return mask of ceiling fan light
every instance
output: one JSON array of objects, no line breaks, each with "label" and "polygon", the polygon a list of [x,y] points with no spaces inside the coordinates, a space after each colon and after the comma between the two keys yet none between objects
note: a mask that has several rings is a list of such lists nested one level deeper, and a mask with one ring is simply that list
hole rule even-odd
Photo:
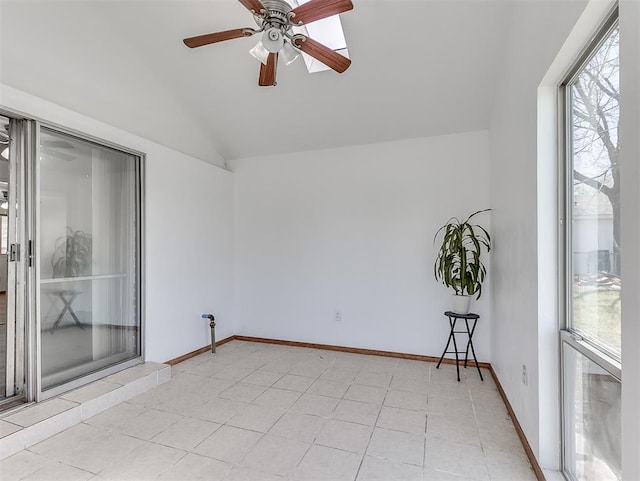
[{"label": "ceiling fan light", "polygon": [[9,158],[9,147],[5,147],[2,151],[0,155],[3,156],[1,157],[8,160]]},{"label": "ceiling fan light", "polygon": [[271,53],[278,53],[283,48],[284,40],[282,33],[279,28],[273,27],[265,31],[262,39],[262,43],[266,49]]},{"label": "ceiling fan light", "polygon": [[8,203],[7,201],[3,201],[0,205],[1,210],[2,209],[6,209],[4,210],[8,209]]},{"label": "ceiling fan light", "polygon": [[282,50],[281,50],[280,54],[284,61],[285,65],[289,65],[295,61],[300,55],[298,51],[288,42],[285,42]]},{"label": "ceiling fan light", "polygon": [[249,53],[255,58],[265,65],[266,65],[268,60],[269,52],[265,47],[262,41],[259,41],[253,48],[249,50]]}]

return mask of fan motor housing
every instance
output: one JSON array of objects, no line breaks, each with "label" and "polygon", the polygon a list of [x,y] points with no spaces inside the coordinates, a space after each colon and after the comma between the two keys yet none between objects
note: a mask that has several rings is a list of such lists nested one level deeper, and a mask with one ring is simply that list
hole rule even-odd
[{"label": "fan motor housing", "polygon": [[273,12],[277,12],[284,15],[286,18],[286,14],[290,12],[293,8],[286,1],[282,0],[264,0],[260,3],[262,3],[264,7],[268,10],[270,14]]},{"label": "fan motor housing", "polygon": [[288,3],[283,0],[264,0],[262,3],[267,11],[265,18],[257,17],[258,24],[275,27],[277,26],[289,30],[287,14],[293,9]]}]

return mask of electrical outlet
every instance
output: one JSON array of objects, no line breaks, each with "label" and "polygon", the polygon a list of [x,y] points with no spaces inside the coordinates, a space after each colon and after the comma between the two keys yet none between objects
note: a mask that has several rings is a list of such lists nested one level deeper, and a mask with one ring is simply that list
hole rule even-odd
[{"label": "electrical outlet", "polygon": [[336,310],[335,313],[335,321],[337,322],[341,322],[342,320],[342,315],[340,310]]},{"label": "electrical outlet", "polygon": [[528,384],[528,378],[526,365],[523,364],[522,367],[522,381],[525,386],[529,385]]}]

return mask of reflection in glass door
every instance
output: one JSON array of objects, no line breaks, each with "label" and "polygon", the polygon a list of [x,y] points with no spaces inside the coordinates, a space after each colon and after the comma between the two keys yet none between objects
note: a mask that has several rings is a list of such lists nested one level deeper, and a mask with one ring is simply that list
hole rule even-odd
[{"label": "reflection in glass door", "polygon": [[39,294],[41,371],[41,389],[45,390],[120,362],[140,357],[140,346],[139,187],[139,157],[47,128],[42,127],[40,131],[39,152]]}]

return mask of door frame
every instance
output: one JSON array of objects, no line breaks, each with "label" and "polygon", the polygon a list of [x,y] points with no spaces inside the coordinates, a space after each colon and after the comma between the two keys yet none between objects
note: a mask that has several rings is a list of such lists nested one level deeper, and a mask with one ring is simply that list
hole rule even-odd
[{"label": "door frame", "polygon": [[[26,180],[29,187],[27,194],[32,201],[29,211],[32,220],[29,224],[29,238],[33,239],[29,282],[30,314],[28,323],[33,331],[30,338],[34,344],[33,373],[33,400],[39,402],[77,388],[123,370],[143,363],[145,358],[145,347],[144,336],[146,331],[145,324],[145,232],[144,224],[145,200],[144,182],[146,154],[131,148],[41,119],[33,120],[32,144],[33,154],[29,167],[31,171]],[[139,245],[139,252],[137,268],[137,281],[139,288],[139,356],[104,368],[45,390],[42,389],[41,340],[40,260],[40,237],[37,230],[40,225],[40,135],[41,127],[133,155],[138,158],[136,172],[137,181],[136,186],[137,234]]]},{"label": "door frame", "polygon": [[25,190],[26,169],[29,161],[30,143],[30,134],[33,128],[32,122],[19,115],[1,111],[1,114],[9,119],[10,131],[9,156],[8,209],[7,217],[8,223],[7,286],[6,365],[5,399],[1,402],[2,406],[13,406],[16,402],[33,401],[34,392],[30,374],[33,352],[29,347],[28,309],[26,304],[27,294],[28,246],[26,230],[27,212]]},{"label": "door frame", "polygon": [[[14,311],[16,318],[15,329],[20,328],[22,335],[18,349],[13,352],[24,359],[15,376],[24,380],[14,396],[0,402],[0,406],[22,402],[42,401],[144,362],[145,356],[146,309],[145,300],[145,189],[146,153],[30,115],[0,106],[0,114],[16,125],[16,135],[12,135],[11,151],[16,151],[10,171],[14,173],[14,185],[10,186],[11,206],[20,205],[20,216],[15,226],[16,238],[15,242],[19,247],[20,255],[13,266],[13,276],[16,282]],[[138,158],[136,172],[136,186],[137,236],[139,244],[139,255],[137,261],[137,271],[139,319],[139,356],[105,368],[43,391],[41,380],[40,290],[39,243],[40,210],[39,139],[41,126],[53,130],[134,155]]]}]

